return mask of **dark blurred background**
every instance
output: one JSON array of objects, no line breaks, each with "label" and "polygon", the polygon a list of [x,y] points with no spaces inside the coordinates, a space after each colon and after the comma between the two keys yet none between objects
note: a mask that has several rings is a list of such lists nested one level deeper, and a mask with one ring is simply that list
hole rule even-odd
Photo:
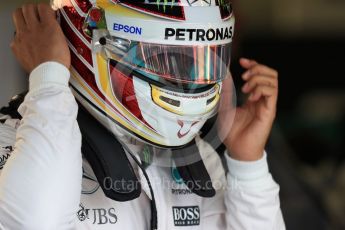
[{"label": "dark blurred background", "polygon": [[[260,62],[279,70],[280,91],[277,120],[268,147],[270,167],[274,177],[281,186],[281,202],[287,229],[299,230],[314,229],[312,230],[345,229],[345,0],[263,0],[259,1],[241,0],[234,0],[237,20],[237,28],[232,67],[233,76],[239,90],[242,83],[240,77],[243,71],[238,64],[239,57],[246,57],[255,59]],[[17,0],[9,2],[0,1],[0,25],[2,30],[0,40],[0,66],[1,70],[0,79],[0,106],[5,104],[11,96],[21,91],[27,87],[27,80],[15,61],[8,46],[13,36],[13,27],[11,19],[11,11],[21,4],[30,1]]]},{"label": "dark blurred background", "polygon": [[279,79],[280,89],[277,120],[268,146],[270,167],[274,177],[281,186],[281,202],[287,229],[304,230],[345,229],[345,51],[345,0],[264,0],[260,1],[238,0],[235,4],[237,20],[237,35],[232,70],[237,85],[242,85],[240,75],[243,71],[237,63],[239,57],[248,57],[278,69],[280,74]]}]

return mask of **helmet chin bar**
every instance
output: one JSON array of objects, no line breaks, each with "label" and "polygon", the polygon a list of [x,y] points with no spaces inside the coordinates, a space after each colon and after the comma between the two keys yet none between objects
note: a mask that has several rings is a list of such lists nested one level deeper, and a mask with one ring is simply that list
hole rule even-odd
[{"label": "helmet chin bar", "polygon": [[[114,135],[107,130],[80,105],[78,116],[78,120],[83,138],[82,148],[84,155],[89,162],[105,195],[109,198],[118,201],[128,201],[133,200],[139,197],[141,193],[141,185],[127,156],[126,151],[135,158],[136,154],[132,153],[130,149],[125,144],[120,142]],[[213,197],[215,194],[215,190],[212,185],[212,181],[202,160],[198,149],[194,140],[188,144],[187,148],[172,150],[175,163],[182,178],[187,187],[194,193],[202,197]],[[188,157],[192,154],[198,156],[198,161],[191,164],[188,161]],[[121,186],[111,186],[119,182],[121,182]]]}]

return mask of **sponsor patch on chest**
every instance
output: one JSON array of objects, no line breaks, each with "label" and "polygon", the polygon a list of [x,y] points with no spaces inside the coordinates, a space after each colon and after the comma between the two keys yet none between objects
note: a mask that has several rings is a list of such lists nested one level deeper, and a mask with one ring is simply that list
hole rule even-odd
[{"label": "sponsor patch on chest", "polygon": [[183,227],[184,226],[193,226],[200,225],[200,210],[199,206],[176,206],[172,207],[172,208],[174,224],[175,226],[179,226]]},{"label": "sponsor patch on chest", "polygon": [[77,216],[80,222],[89,221],[90,221],[91,224],[96,225],[116,224],[118,220],[118,217],[116,213],[115,208],[95,208],[91,209],[85,208],[83,204],[80,204],[80,208],[77,213]]}]

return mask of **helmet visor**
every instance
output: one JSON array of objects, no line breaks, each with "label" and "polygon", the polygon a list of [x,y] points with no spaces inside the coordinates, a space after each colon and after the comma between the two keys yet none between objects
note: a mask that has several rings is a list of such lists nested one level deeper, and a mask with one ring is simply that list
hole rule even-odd
[{"label": "helmet visor", "polygon": [[139,42],[134,44],[128,54],[122,60],[123,62],[150,74],[159,76],[168,80],[185,83],[208,84],[222,81],[227,76],[230,63],[231,45],[227,44],[214,46],[186,46],[170,45],[152,44]]},{"label": "helmet visor", "polygon": [[200,84],[202,85],[216,83],[222,81],[228,76],[231,58],[231,43],[216,45],[198,45],[194,46],[180,45],[172,45],[127,41],[121,38],[115,37],[108,34],[106,37],[94,36],[94,45],[96,51],[101,51],[103,56],[107,59],[112,59],[140,72],[149,78],[154,78],[151,80],[156,80],[160,78],[171,81],[189,84]]}]

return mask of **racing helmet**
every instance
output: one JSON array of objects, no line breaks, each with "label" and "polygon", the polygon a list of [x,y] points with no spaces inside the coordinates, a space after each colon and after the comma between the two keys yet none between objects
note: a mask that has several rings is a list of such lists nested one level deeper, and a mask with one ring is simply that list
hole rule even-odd
[{"label": "racing helmet", "polygon": [[216,114],[221,96],[223,80],[228,77],[231,57],[231,45],[234,32],[234,19],[230,0],[53,0],[52,4],[55,9],[59,9],[59,18],[62,29],[66,36],[71,53],[71,87],[77,99],[95,118],[116,135],[129,135],[152,145],[165,148],[179,148],[192,141],[208,119]]}]

